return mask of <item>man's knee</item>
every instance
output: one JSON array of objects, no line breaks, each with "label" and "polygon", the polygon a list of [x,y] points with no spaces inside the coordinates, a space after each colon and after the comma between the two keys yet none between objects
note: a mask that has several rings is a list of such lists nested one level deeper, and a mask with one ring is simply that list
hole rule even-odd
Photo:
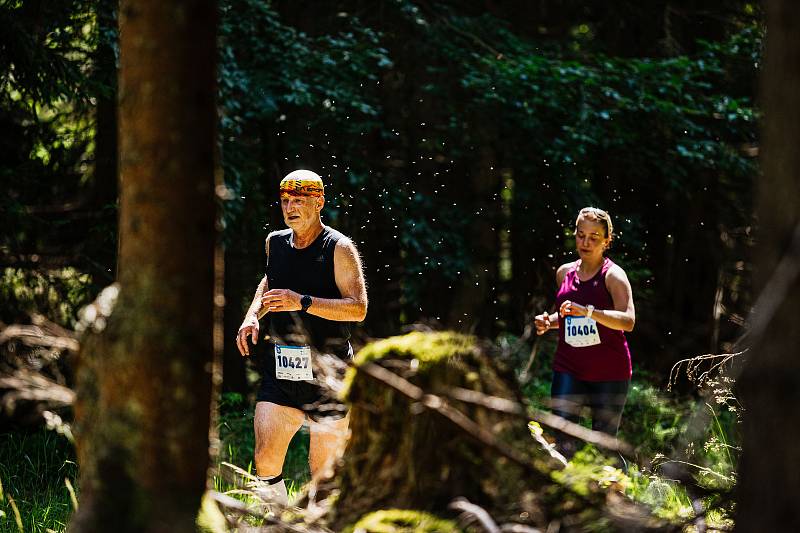
[{"label": "man's knee", "polygon": [[302,424],[304,417],[303,413],[296,409],[264,402],[257,404],[254,423],[255,427],[255,460],[257,472],[261,476],[273,476],[281,473],[285,457],[290,441]]}]

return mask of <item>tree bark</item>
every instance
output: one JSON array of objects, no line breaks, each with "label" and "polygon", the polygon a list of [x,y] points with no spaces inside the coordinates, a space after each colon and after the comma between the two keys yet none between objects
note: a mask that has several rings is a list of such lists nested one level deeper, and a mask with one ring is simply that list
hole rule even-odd
[{"label": "tree bark", "polygon": [[743,439],[744,449],[739,471],[736,530],[741,531],[794,531],[800,529],[800,514],[797,510],[796,495],[800,490],[800,464],[797,460],[797,442],[800,437],[800,360],[797,353],[800,337],[796,322],[796,307],[800,297],[800,280],[797,275],[800,261],[800,239],[796,236],[800,220],[800,153],[796,146],[800,131],[800,45],[795,29],[800,21],[800,3],[792,0],[771,0],[766,2],[768,35],[762,89],[762,103],[765,117],[763,134],[765,147],[762,160],[763,176],[760,180],[757,209],[761,242],[756,263],[757,290],[760,294],[755,310],[754,324],[767,321],[765,327],[753,327],[754,343],[738,385],[745,408]]},{"label": "tree bark", "polygon": [[498,307],[495,301],[496,294],[497,270],[499,243],[498,233],[500,224],[499,209],[500,175],[494,168],[495,162],[494,150],[484,143],[479,149],[478,167],[464,191],[463,203],[476,209],[474,216],[480,222],[474,225],[469,239],[472,264],[454,288],[450,309],[449,326],[458,331],[468,331],[487,336],[495,333],[494,325]]},{"label": "tree bark", "polygon": [[195,532],[194,522],[205,485],[209,456],[209,430],[213,367],[221,338],[214,322],[223,298],[218,297],[220,262],[216,250],[215,170],[216,166],[215,61],[216,5],[211,1],[122,0],[120,12],[120,76],[119,80],[120,206],[119,298],[107,324],[96,319],[93,332],[84,341],[79,363],[75,429],[81,475],[80,509],[70,524],[70,531],[165,532]]}]

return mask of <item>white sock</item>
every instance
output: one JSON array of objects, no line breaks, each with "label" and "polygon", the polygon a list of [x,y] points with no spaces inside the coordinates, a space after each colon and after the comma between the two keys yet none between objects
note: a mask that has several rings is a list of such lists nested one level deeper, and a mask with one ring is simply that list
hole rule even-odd
[{"label": "white sock", "polygon": [[260,487],[255,491],[263,500],[277,503],[283,506],[288,506],[288,495],[284,479],[283,479],[281,474],[277,476],[268,477],[258,476],[257,478],[260,483]]}]

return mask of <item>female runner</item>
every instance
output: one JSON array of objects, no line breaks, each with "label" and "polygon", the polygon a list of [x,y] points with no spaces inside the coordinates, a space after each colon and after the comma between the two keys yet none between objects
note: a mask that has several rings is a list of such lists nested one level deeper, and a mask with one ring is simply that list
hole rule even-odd
[{"label": "female runner", "polygon": [[535,316],[536,333],[541,335],[552,329],[559,329],[559,341],[554,360],[551,393],[553,413],[577,423],[584,407],[589,409],[593,429],[616,436],[627,396],[632,370],[630,353],[624,332],[632,331],[636,319],[631,287],[625,271],[604,255],[613,240],[613,226],[608,212],[588,206],[580,211],[576,220],[575,236],[578,260],[560,266],[556,275],[558,290],[556,297],[557,313],[545,313]]}]

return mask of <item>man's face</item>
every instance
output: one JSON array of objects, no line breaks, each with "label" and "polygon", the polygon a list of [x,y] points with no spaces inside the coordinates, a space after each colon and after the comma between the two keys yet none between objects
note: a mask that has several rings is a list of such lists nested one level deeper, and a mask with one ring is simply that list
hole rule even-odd
[{"label": "man's face", "polygon": [[315,224],[319,218],[319,214],[324,204],[324,197],[318,196],[296,195],[281,193],[281,208],[285,224],[290,228],[296,231],[301,231]]}]

